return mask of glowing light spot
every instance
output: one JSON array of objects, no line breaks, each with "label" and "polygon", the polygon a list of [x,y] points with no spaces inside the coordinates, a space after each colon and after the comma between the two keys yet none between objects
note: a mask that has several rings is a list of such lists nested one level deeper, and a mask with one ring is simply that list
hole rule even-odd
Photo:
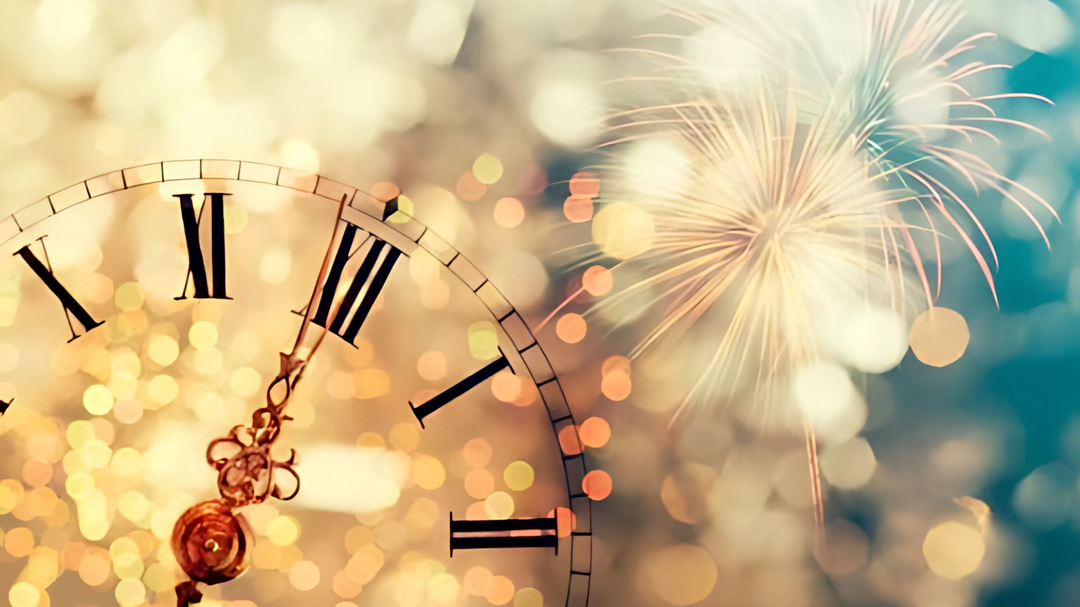
[{"label": "glowing light spot", "polygon": [[159,593],[164,593],[174,588],[177,582],[171,570],[160,563],[154,563],[149,566],[142,580],[150,590]]},{"label": "glowing light spot", "polygon": [[609,424],[603,418],[597,417],[592,417],[587,419],[580,425],[579,434],[581,441],[586,447],[595,448],[603,447],[609,440],[611,436],[611,429]]},{"label": "glowing light spot", "polygon": [[111,465],[111,469],[120,476],[131,477],[139,476],[143,471],[143,461],[142,454],[134,448],[125,447],[116,451],[112,458]]},{"label": "glowing light spot", "polygon": [[577,427],[571,424],[564,427],[558,432],[558,439],[562,450],[565,455],[577,455],[583,453],[583,448],[580,442],[577,431]]},{"label": "glowing light spot", "polygon": [[81,420],[71,422],[66,431],[66,436],[68,443],[73,449],[77,449],[90,440],[95,438],[94,426],[89,421]]},{"label": "glowing light spot", "polygon": [[147,353],[151,360],[162,367],[172,364],[179,357],[179,347],[177,341],[170,336],[158,334],[150,338]]},{"label": "glowing light spot", "polygon": [[92,28],[96,19],[97,8],[94,2],[87,0],[46,0],[38,5],[34,23],[38,32],[51,44],[70,45],[84,37]]},{"label": "glowing light spot", "polygon": [[494,325],[489,321],[482,321],[470,325],[468,329],[468,339],[470,352],[475,359],[480,360],[489,360],[497,358],[500,354],[498,348],[498,337]]},{"label": "glowing light spot", "polygon": [[24,527],[17,527],[8,531],[4,537],[4,547],[11,556],[18,558],[27,556],[32,552],[35,545],[35,539],[33,533],[28,529]]},{"label": "glowing light spot", "polygon": [[413,531],[426,533],[430,531],[439,520],[439,508],[437,503],[429,498],[421,497],[414,501],[409,510],[405,518],[405,522]]},{"label": "glowing light spot", "polygon": [[842,441],[855,435],[866,422],[866,406],[855,389],[847,370],[835,363],[828,361],[822,361],[805,366],[796,373],[793,385],[794,397],[799,407],[820,434],[833,440]]},{"label": "glowing light spot", "polygon": [[106,553],[91,552],[80,561],[78,569],[79,576],[83,582],[92,587],[101,585],[107,580],[111,571],[111,565]]},{"label": "glowing light spot", "polygon": [[499,200],[495,205],[493,215],[495,221],[500,227],[507,228],[512,228],[516,227],[522,223],[526,214],[525,208],[521,201],[515,198],[510,197],[506,197]]},{"label": "glowing light spot", "polygon": [[828,448],[821,454],[820,463],[822,471],[829,484],[842,489],[855,489],[862,486],[870,480],[876,468],[876,459],[873,451],[867,440],[861,437],[855,437],[845,442]]},{"label": "glowing light spot", "polygon": [[319,155],[311,145],[306,141],[298,139],[292,139],[282,142],[280,148],[280,154],[283,164],[288,167],[314,174],[318,172],[320,164]]},{"label": "glowing light spot", "polygon": [[353,554],[363,547],[374,542],[375,538],[374,532],[370,528],[362,526],[351,528],[345,537],[345,546],[348,553]]},{"label": "glowing light spot", "polygon": [[592,235],[594,243],[598,245],[605,254],[618,259],[629,259],[642,254],[652,248],[655,232],[652,216],[646,211],[637,206],[627,202],[614,202],[602,207],[592,222]]},{"label": "glowing light spot", "polygon": [[[117,509],[125,518],[137,524],[147,523],[152,512],[152,506],[149,500],[141,493],[134,491],[129,491],[122,495],[117,503]],[[137,575],[141,575],[141,568],[140,571]]]},{"label": "glowing light spot", "polygon": [[271,520],[267,528],[267,535],[271,542],[279,546],[285,546],[292,545],[299,537],[300,533],[300,529],[296,520],[288,516],[280,515]]},{"label": "glowing light spot", "polygon": [[503,473],[503,477],[506,484],[511,490],[518,491],[523,491],[532,486],[535,478],[535,474],[533,468],[527,463],[523,461],[515,461],[507,466]]},{"label": "glowing light spot", "polygon": [[144,571],[144,566],[139,554],[129,552],[118,555],[113,560],[113,568],[114,572],[120,580],[129,579],[139,579],[142,575]]},{"label": "glowing light spot", "polygon": [[558,321],[556,327],[556,334],[565,342],[571,344],[577,343],[584,339],[587,331],[587,323],[581,315],[574,313],[569,313],[562,316]]},{"label": "glowing light spot", "polygon": [[504,169],[500,160],[495,156],[489,153],[483,153],[473,163],[472,171],[478,181],[484,184],[489,185],[496,183],[502,177]]},{"label": "glowing light spot", "polygon": [[456,193],[463,200],[471,202],[480,199],[486,192],[488,186],[483,183],[470,171],[462,174],[456,185]]},{"label": "glowing light spot", "polygon": [[513,601],[513,607],[543,607],[544,601],[542,593],[538,590],[534,588],[524,588],[516,592]]},{"label": "glowing light spot", "polygon": [[385,371],[380,369],[371,368],[369,369],[363,369],[354,373],[354,379],[356,386],[355,398],[363,400],[377,398],[383,396],[389,393],[391,386],[391,375]]},{"label": "glowing light spot", "polygon": [[94,415],[105,415],[111,410],[115,402],[115,398],[105,385],[95,384],[86,389],[83,395],[83,404],[86,410]]},{"label": "glowing light spot", "polygon": [[107,503],[104,493],[99,489],[95,489],[91,495],[77,503],[78,517],[80,531],[85,538],[92,541],[101,540],[108,532],[110,524],[107,515]]},{"label": "glowing light spot", "polygon": [[908,339],[903,318],[896,312],[888,308],[859,306],[845,315],[838,328],[838,344],[841,356],[846,363],[859,370],[870,373],[883,373],[897,366],[905,356],[908,346]]},{"label": "glowing light spot", "polygon": [[620,369],[618,369],[604,375],[601,382],[601,391],[605,397],[616,402],[624,400],[629,396],[632,390],[632,383],[629,373]]},{"label": "glowing light spot", "polygon": [[9,601],[12,607],[36,607],[41,597],[40,591],[28,582],[18,582],[13,585],[9,591]]},{"label": "glowing light spot", "polygon": [[417,373],[424,379],[428,381],[436,381],[443,378],[447,372],[447,361],[444,353],[437,351],[427,351],[420,356],[417,363]]},{"label": "glowing light spot", "polygon": [[131,311],[140,309],[144,303],[144,297],[141,286],[136,283],[129,282],[122,285],[116,290],[114,298],[116,305],[122,310],[127,311]]},{"label": "glowing light spot", "polygon": [[92,469],[100,468],[107,465],[112,455],[112,451],[104,441],[95,439],[86,442],[80,449],[79,452],[86,464]]},{"label": "glowing light spot", "polygon": [[399,187],[395,184],[391,182],[380,182],[373,185],[369,194],[376,199],[384,203],[398,197],[401,193]]},{"label": "glowing light spot", "polygon": [[490,581],[486,595],[487,600],[492,604],[498,606],[504,605],[513,600],[515,592],[515,586],[511,580],[503,576],[495,576]]},{"label": "glowing light spot", "polygon": [[6,514],[11,512],[16,506],[18,502],[18,495],[10,486],[6,485],[0,485],[0,514]]},{"label": "glowing light spot", "polygon": [[23,479],[30,487],[40,487],[49,483],[52,477],[53,470],[51,465],[45,462],[35,459],[31,459],[24,464],[22,472]]},{"label": "glowing light spot", "polygon": [[491,571],[485,567],[481,566],[473,566],[466,572],[463,582],[463,589],[468,595],[475,596],[486,596],[494,577]]},{"label": "glowing light spot", "polygon": [[565,201],[563,207],[563,213],[568,220],[573,223],[584,223],[593,219],[594,213],[594,206],[592,197],[582,196],[570,196]]},{"label": "glowing light spot", "polygon": [[76,502],[87,498],[91,496],[96,488],[96,484],[92,476],[87,472],[77,472],[68,476],[65,482],[65,488],[67,492]]},{"label": "glowing light spot", "polygon": [[604,376],[616,371],[621,371],[625,373],[629,376],[631,372],[631,364],[629,359],[623,356],[618,355],[614,355],[605,359],[601,369],[601,375]]},{"label": "glowing light spot", "polygon": [[601,266],[592,266],[584,272],[582,279],[583,286],[590,295],[598,297],[605,295],[610,292],[613,287],[613,275],[611,271]]},{"label": "glowing light spot", "polygon": [[253,396],[258,393],[261,386],[262,379],[258,371],[250,367],[242,367],[237,369],[231,374],[229,382],[230,389],[239,396],[246,398]]},{"label": "glowing light spot", "polygon": [[492,447],[487,441],[481,438],[474,438],[467,442],[463,449],[463,458],[470,467],[477,468],[481,468],[488,465],[492,457]]},{"label": "glowing light spot", "polygon": [[358,446],[365,447],[382,448],[386,446],[386,441],[382,436],[377,433],[368,431],[361,434],[357,439],[356,443]]},{"label": "glowing light spot", "polygon": [[717,472],[708,466],[692,462],[686,462],[672,473],[666,476],[661,485],[661,500],[670,516],[674,519],[689,524],[697,524],[705,520],[709,515],[708,496],[720,478]]},{"label": "glowing light spot", "polygon": [[717,568],[709,553],[699,546],[687,544],[680,544],[665,548],[651,554],[644,563],[645,574],[649,584],[661,599],[672,605],[683,607],[703,601],[710,595],[717,580]]},{"label": "glowing light spot", "polygon": [[193,324],[189,330],[188,336],[189,342],[194,348],[202,350],[211,348],[215,346],[218,340],[218,330],[214,323],[207,321],[198,321]]},{"label": "glowing light spot", "polygon": [[465,489],[469,496],[475,499],[482,500],[489,496],[494,490],[495,483],[494,476],[487,470],[482,468],[478,468],[469,471],[466,475],[464,481]]},{"label": "glowing light spot", "polygon": [[372,543],[363,546],[355,552],[346,565],[346,571],[355,582],[362,585],[369,583],[376,575],[385,563],[385,556],[381,549]]},{"label": "glowing light spot", "polygon": [[594,197],[599,194],[600,186],[600,181],[596,174],[591,172],[581,171],[573,176],[569,182],[569,190],[572,195]]},{"label": "glowing light spot", "polygon": [[508,403],[513,402],[521,395],[523,388],[523,380],[516,375],[510,372],[505,371],[496,374],[492,380],[491,387],[492,393],[499,401]]},{"label": "glowing light spot", "polygon": [[422,488],[428,490],[433,490],[442,486],[445,481],[446,474],[442,463],[436,458],[422,454],[416,454],[413,459],[412,474],[413,481]]},{"label": "glowing light spot", "polygon": [[467,509],[465,518],[468,520],[486,520],[489,518],[485,511],[485,501],[477,501],[470,505]]},{"label": "glowing light spot", "polygon": [[950,580],[958,580],[974,572],[982,562],[986,549],[982,535],[974,528],[955,522],[946,522],[931,529],[927,534],[922,547],[923,554],[931,571],[943,578]]},{"label": "glowing light spot", "polygon": [[933,307],[919,315],[915,320],[909,334],[909,343],[914,354],[922,363],[935,367],[944,367],[960,359],[966,350],[970,339],[968,326],[963,316],[949,308]]},{"label": "glowing light spot", "polygon": [[308,591],[314,589],[318,584],[320,580],[320,571],[316,564],[310,561],[300,561],[292,566],[289,572],[289,582],[297,589],[303,591]]},{"label": "glowing light spot", "polygon": [[148,392],[152,400],[159,405],[165,405],[174,401],[179,393],[179,385],[175,378],[169,375],[157,375],[148,382],[147,387]]},{"label": "glowing light spot", "polygon": [[833,576],[844,576],[859,570],[867,565],[869,554],[869,542],[867,536],[859,527],[845,520],[839,520],[828,523],[825,532],[828,539],[820,549],[813,551],[816,560],[825,572]]},{"label": "glowing light spot", "polygon": [[547,517],[556,516],[557,534],[560,538],[570,537],[573,531],[577,529],[577,518],[573,511],[565,507],[559,507],[548,513]]},{"label": "glowing light spot", "polygon": [[486,516],[493,520],[507,519],[513,514],[515,506],[513,498],[509,494],[499,491],[490,494],[484,501],[484,508]]},{"label": "glowing light spot", "polygon": [[595,501],[599,501],[605,499],[611,494],[612,488],[612,479],[607,473],[601,470],[594,470],[587,473],[582,482],[583,491],[587,494],[589,498]]},{"label": "glowing light spot", "polygon": [[410,452],[416,448],[420,439],[420,435],[415,425],[410,423],[401,423],[395,425],[388,434],[388,438],[391,446],[399,451]]},{"label": "glowing light spot", "polygon": [[335,594],[342,598],[352,598],[358,595],[362,590],[363,586],[352,579],[346,570],[341,570],[336,573],[332,580],[332,589]]}]

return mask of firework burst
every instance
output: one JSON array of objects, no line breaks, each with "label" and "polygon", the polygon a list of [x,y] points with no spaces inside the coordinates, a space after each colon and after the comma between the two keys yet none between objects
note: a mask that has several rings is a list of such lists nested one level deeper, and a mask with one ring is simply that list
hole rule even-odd
[{"label": "firework burst", "polygon": [[[1042,132],[1027,124],[998,116],[990,103],[1023,94],[973,96],[963,83],[979,73],[1008,67],[960,59],[990,34],[975,35],[952,46],[945,45],[960,17],[958,5],[934,3],[920,13],[912,1],[858,1],[851,15],[858,27],[844,52],[828,53],[824,33],[797,27],[789,17],[757,12],[746,3],[709,5],[702,11],[674,10],[707,32],[721,26],[738,34],[764,65],[755,76],[740,68],[736,77],[699,60],[650,52],[669,61],[652,80],[681,95],[679,101],[631,109],[612,116],[611,163],[602,168],[602,206],[592,230],[602,256],[621,259],[614,272],[632,277],[596,308],[625,306],[659,313],[633,355],[692,327],[721,326],[718,332],[694,330],[692,340],[710,343],[711,358],[686,398],[684,410],[743,401],[761,423],[776,415],[801,418],[806,432],[817,524],[823,523],[822,492],[816,462],[815,413],[791,395],[801,373],[833,357],[828,342],[829,320],[862,308],[886,308],[907,319],[919,307],[932,307],[943,282],[939,255],[933,282],[915,241],[921,231],[939,254],[942,236],[962,239],[980,267],[996,300],[992,269],[982,245],[996,264],[994,246],[967,197],[992,189],[1020,207],[1037,226],[1030,204],[1048,205],[1033,192],[1000,173],[963,144],[979,136],[1000,143],[986,125],[999,123]],[[810,56],[815,82],[804,84],[789,68],[798,54]],[[645,170],[633,157],[643,141],[664,149]]]}]

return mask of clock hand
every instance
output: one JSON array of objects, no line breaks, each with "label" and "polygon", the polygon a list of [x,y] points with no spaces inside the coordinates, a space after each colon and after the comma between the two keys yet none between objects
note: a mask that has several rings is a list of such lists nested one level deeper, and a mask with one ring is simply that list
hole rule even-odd
[{"label": "clock hand", "polygon": [[[178,607],[185,607],[201,601],[203,595],[197,588],[197,582],[213,585],[234,579],[246,571],[249,560],[248,545],[252,534],[242,514],[233,512],[234,508],[261,503],[271,496],[284,500],[292,499],[299,492],[300,480],[294,468],[296,453],[294,449],[286,461],[274,461],[269,450],[280,435],[282,422],[290,419],[284,411],[311,358],[320,347],[327,332],[325,328],[305,355],[303,346],[312,318],[314,303],[322,289],[333,252],[346,200],[343,196],[337,212],[333,233],[305,314],[292,349],[288,354],[280,352],[280,371],[267,388],[266,405],[253,412],[251,427],[236,426],[224,437],[211,442],[207,450],[207,461],[219,471],[218,486],[221,498],[200,503],[188,509],[175,524],[171,545],[179,563],[190,579],[176,586]],[[295,489],[286,496],[278,488],[274,476],[278,470],[288,472],[295,481]],[[219,457],[214,454],[222,447],[236,451],[229,457]]]}]

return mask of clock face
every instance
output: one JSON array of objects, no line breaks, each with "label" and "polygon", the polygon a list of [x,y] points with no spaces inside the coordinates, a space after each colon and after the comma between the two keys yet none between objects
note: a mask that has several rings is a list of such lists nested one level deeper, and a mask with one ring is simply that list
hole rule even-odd
[{"label": "clock face", "polygon": [[[283,462],[295,448],[300,489],[293,501],[270,500],[240,509],[255,535],[250,571],[231,583],[204,588],[208,605],[444,605],[587,606],[591,567],[591,506],[582,488],[586,471],[571,412],[548,358],[520,316],[481,271],[443,239],[406,214],[410,202],[388,183],[365,192],[318,176],[252,162],[196,160],[149,164],[85,180],[24,208],[0,223],[0,241],[10,254],[0,259],[0,443],[5,453],[0,470],[0,522],[6,535],[1,567],[15,605],[175,605],[174,586],[185,579],[168,544],[175,523],[188,506],[217,497],[217,471],[206,462],[207,445],[238,425],[249,425],[306,317],[326,338],[291,396],[274,456]],[[50,584],[18,584],[28,576],[54,576]],[[328,249],[330,262],[321,286],[316,284]]]}]

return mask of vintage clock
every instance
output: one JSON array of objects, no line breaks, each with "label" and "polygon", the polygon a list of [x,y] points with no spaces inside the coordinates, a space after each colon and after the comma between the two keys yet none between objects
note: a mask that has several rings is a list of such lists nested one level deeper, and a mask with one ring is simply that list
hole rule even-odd
[{"label": "vintage clock", "polygon": [[[0,442],[3,446],[0,510],[6,545],[0,566],[13,605],[172,605],[187,600],[216,605],[494,605],[586,607],[591,571],[591,503],[582,486],[587,471],[573,416],[548,357],[518,312],[471,261],[404,211],[410,202],[388,183],[365,192],[314,174],[264,164],[229,160],[182,160],[140,165],[85,180],[21,209],[0,222],[0,241],[10,254],[0,259]],[[200,582],[227,581],[248,570],[229,584],[193,586],[185,573],[194,571]]]}]

